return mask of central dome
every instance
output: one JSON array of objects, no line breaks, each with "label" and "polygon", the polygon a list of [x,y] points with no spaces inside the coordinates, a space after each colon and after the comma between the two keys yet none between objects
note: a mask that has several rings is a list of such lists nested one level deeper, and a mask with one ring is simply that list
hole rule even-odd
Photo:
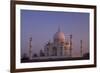
[{"label": "central dome", "polygon": [[64,43],[65,41],[65,37],[64,33],[60,31],[60,29],[57,30],[59,31],[55,33],[54,38],[54,42],[59,42]]}]

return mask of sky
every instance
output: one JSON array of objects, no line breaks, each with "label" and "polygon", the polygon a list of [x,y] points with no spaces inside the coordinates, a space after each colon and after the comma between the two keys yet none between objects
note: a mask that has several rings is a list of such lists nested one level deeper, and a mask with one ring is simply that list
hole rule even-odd
[{"label": "sky", "polygon": [[72,34],[72,45],[73,43],[72,48],[73,48],[72,52],[72,55],[76,57],[76,56],[80,56],[80,40],[83,40],[83,53],[85,53],[89,51],[89,13],[71,12],[63,12],[49,11],[45,11],[29,10],[21,10],[21,54],[22,56],[25,52],[28,56],[29,52],[29,38],[32,37],[32,50],[33,54],[36,53],[38,54],[41,48],[43,50],[46,43],[50,40],[52,42],[53,42],[53,38],[54,34],[58,31],[58,27],[60,26],[61,31],[65,33],[66,39],[69,38],[66,36]]}]

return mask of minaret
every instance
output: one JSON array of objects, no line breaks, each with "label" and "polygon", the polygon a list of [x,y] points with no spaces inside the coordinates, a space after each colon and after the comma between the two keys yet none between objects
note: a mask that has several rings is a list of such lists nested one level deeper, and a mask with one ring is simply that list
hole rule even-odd
[{"label": "minaret", "polygon": [[80,55],[82,58],[83,54],[83,50],[82,52],[83,47],[82,43],[83,45],[83,41],[81,39],[80,41]]},{"label": "minaret", "polygon": [[32,37],[30,37],[29,40],[29,58],[31,61],[32,57]]},{"label": "minaret", "polygon": [[60,26],[59,24],[58,31],[59,33],[61,30]]},{"label": "minaret", "polygon": [[70,57],[72,57],[72,35],[70,35]]}]

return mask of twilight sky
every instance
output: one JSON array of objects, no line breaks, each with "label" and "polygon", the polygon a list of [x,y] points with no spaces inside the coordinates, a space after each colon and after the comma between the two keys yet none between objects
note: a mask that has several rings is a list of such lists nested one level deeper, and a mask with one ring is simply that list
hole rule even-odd
[{"label": "twilight sky", "polygon": [[[72,38],[73,44],[72,48],[73,46],[73,52],[72,50],[73,54],[71,55],[75,56],[79,56],[80,54],[80,40],[83,40],[83,53],[85,53],[89,51],[89,13],[85,13],[73,12],[64,12],[48,11],[44,11],[28,10],[21,10],[21,54],[27,53],[28,55],[29,48],[28,50],[29,44],[29,38],[32,37],[32,50],[33,54],[36,53],[38,54],[40,50],[40,49],[44,49],[44,45],[50,40],[52,43],[53,41],[53,37],[56,32],[57,32],[59,26],[60,24],[61,31],[64,32],[65,35],[70,35],[71,33],[73,37]],[[67,37],[66,38],[67,40]]]}]

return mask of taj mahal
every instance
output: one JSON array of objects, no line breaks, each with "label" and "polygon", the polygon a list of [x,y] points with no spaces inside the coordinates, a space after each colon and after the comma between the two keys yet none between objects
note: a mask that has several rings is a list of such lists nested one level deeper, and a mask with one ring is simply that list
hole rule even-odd
[{"label": "taj mahal", "polygon": [[[42,48],[38,54],[34,54],[33,56],[32,49],[32,37],[29,38],[29,43],[28,47],[29,45],[28,51],[29,49],[28,53],[29,53],[28,57],[26,61],[33,61],[31,62],[36,61],[47,60],[47,59],[51,60],[52,59],[62,59],[66,58],[64,59],[72,58],[72,50],[75,49],[71,46],[73,45],[72,41],[73,43],[72,39],[72,35],[66,35],[60,28],[60,26],[53,36],[53,37],[52,41],[53,39],[52,43],[51,41],[49,41],[45,44],[43,50]],[[80,57],[82,57],[83,53],[82,48],[83,50],[82,40],[80,40]],[[23,60],[24,62],[24,57]]]},{"label": "taj mahal", "polygon": [[64,32],[61,31],[60,26],[57,31],[57,33],[56,31],[54,35],[53,36],[53,41],[51,41],[53,42],[49,41],[45,44],[43,49],[41,50],[40,51],[40,55],[38,57],[34,57],[32,54],[32,36],[29,40],[29,59],[32,59],[35,58],[33,59],[41,57],[43,58],[41,59],[45,58],[49,58],[47,57],[52,58],[57,58],[61,57],[59,58],[63,57],[67,57],[65,58],[70,57],[71,57],[72,53],[72,35],[67,35],[65,36]]}]

